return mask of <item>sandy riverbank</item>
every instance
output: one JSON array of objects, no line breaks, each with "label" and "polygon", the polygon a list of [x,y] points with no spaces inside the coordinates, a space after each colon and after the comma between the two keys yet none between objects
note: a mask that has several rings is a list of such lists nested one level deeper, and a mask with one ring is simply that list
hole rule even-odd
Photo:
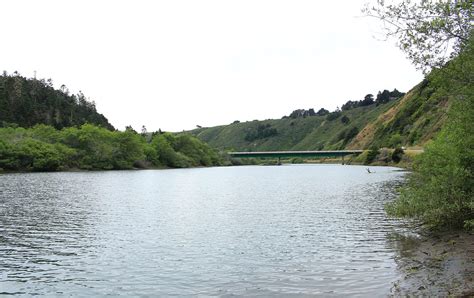
[{"label": "sandy riverbank", "polygon": [[415,236],[398,236],[397,243],[399,253],[396,259],[397,264],[401,273],[401,278],[392,286],[392,294],[395,296],[419,296],[430,297],[435,296],[474,297],[474,234],[465,232],[423,233],[423,232]]}]

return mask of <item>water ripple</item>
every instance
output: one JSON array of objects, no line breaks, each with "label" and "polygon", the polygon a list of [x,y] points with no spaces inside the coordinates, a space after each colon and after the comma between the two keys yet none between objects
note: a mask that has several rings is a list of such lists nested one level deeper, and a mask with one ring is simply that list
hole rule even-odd
[{"label": "water ripple", "polygon": [[368,175],[364,167],[331,165],[308,166],[246,167],[149,171],[8,174],[0,176],[0,284],[3,294],[134,295],[315,295],[386,295],[397,276],[393,245],[388,245],[387,234],[403,228],[399,222],[386,216],[382,205],[395,197],[395,187],[403,182],[404,173],[391,168],[378,168],[375,174]]}]

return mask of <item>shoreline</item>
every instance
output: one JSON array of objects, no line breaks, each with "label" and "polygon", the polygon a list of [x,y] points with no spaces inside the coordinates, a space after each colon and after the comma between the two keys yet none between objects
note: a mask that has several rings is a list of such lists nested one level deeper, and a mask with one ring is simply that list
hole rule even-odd
[{"label": "shoreline", "polygon": [[430,232],[422,228],[418,231],[414,230],[419,236],[407,236],[399,235],[396,240],[400,246],[395,261],[402,276],[392,285],[391,294],[395,296],[441,296],[472,297],[474,293],[474,251],[474,234],[464,231],[456,231]]},{"label": "shoreline", "polygon": [[[178,168],[168,167],[157,167],[141,168],[119,169],[81,169],[77,168],[52,171],[41,171],[25,170],[15,171],[5,170],[0,168],[0,175],[5,174],[48,173],[59,173],[63,172],[67,173],[82,172],[98,172],[121,171],[163,170],[184,169],[209,168],[220,167],[229,167],[252,166],[276,166],[279,164],[270,162],[266,163],[262,163],[251,164],[253,163],[245,164],[227,165],[213,166],[207,166],[185,167]],[[410,167],[406,167],[400,164],[391,163],[385,164],[379,164],[375,163],[371,164],[355,163],[347,163],[341,164],[341,162],[336,160],[327,160],[324,162],[307,162],[297,163],[287,162],[283,162],[279,165],[316,165],[320,164],[333,165],[338,164],[352,166],[350,165],[359,166],[364,166],[371,167],[369,166],[380,167],[396,167],[405,170],[409,171],[412,169]]]},{"label": "shoreline", "polygon": [[[352,156],[345,160],[341,158],[331,158],[309,159],[300,159],[296,160],[292,159],[283,159],[280,164],[331,164],[354,165],[391,167],[398,167],[410,171],[413,169],[414,157],[422,152],[422,150],[407,150],[400,162],[396,163],[385,158],[379,158],[368,164],[365,163],[364,155],[366,155],[368,151],[366,149],[363,153],[357,156]],[[25,169],[21,170],[15,170],[11,171],[0,168],[0,174],[19,173],[32,173],[65,172],[86,172],[109,171],[143,170],[179,169],[206,168],[206,166],[184,167],[174,167],[160,166],[158,167],[136,167],[124,169],[86,169],[74,168],[62,169],[51,171],[37,171]],[[224,164],[220,165],[208,166],[211,167],[225,167],[234,166],[257,165],[278,165],[278,161],[275,159],[259,159],[253,158],[247,159],[242,159],[238,158],[235,164],[230,160],[224,161]]]}]

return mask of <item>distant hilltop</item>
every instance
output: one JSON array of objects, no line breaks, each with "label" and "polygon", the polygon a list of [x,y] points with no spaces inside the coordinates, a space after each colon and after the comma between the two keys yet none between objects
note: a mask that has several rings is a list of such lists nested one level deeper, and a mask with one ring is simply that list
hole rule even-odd
[{"label": "distant hilltop", "polygon": [[284,150],[330,150],[353,149],[367,149],[373,146],[379,147],[422,146],[428,141],[432,139],[444,124],[449,103],[449,97],[440,92],[438,84],[428,77],[406,94],[395,89],[391,91],[386,90],[380,91],[375,97],[371,94],[367,94],[364,98],[358,101],[349,101],[336,110],[331,112],[323,108],[316,111],[312,109],[298,109],[280,119],[258,120],[243,122],[235,121],[231,124],[213,127],[202,127],[195,129],[190,132],[213,147],[222,150],[255,151]]},{"label": "distant hilltop", "polygon": [[85,95],[81,92],[75,95],[70,93],[64,84],[59,90],[53,88],[52,80],[45,80],[29,79],[22,76],[16,72],[10,75],[5,72],[0,77],[0,127],[12,124],[24,127],[31,127],[37,124],[44,124],[52,126],[58,129],[66,127],[77,126],[88,123],[100,126],[114,131],[114,128],[105,116],[97,112],[95,103],[86,99]]}]

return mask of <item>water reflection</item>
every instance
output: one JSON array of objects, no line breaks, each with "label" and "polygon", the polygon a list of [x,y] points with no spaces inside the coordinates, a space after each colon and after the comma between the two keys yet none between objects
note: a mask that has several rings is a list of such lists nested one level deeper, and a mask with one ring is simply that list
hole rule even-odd
[{"label": "water reflection", "polygon": [[394,255],[398,249],[387,235],[404,229],[397,220],[386,217],[382,206],[395,196],[394,188],[403,181],[403,173],[391,168],[378,168],[375,174],[368,175],[364,167],[331,165],[308,166],[250,167],[149,171],[14,174],[0,176],[0,288],[9,293],[92,295],[118,294],[143,295],[260,295],[287,294],[384,295],[390,293],[390,284],[399,277]]}]

